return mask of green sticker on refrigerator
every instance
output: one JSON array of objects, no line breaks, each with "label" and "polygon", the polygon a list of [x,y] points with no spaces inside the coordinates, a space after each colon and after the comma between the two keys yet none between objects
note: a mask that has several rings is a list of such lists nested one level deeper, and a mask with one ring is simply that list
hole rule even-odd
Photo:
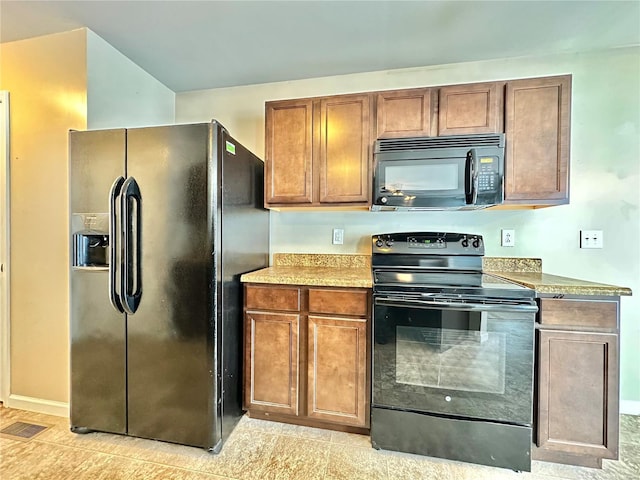
[{"label": "green sticker on refrigerator", "polygon": [[226,151],[230,153],[235,155],[236,151],[236,146],[232,143],[228,141],[226,141]]}]

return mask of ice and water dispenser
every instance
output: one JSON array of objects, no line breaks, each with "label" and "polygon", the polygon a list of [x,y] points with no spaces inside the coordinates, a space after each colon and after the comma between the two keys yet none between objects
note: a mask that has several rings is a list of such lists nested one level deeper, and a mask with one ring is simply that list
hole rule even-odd
[{"label": "ice and water dispenser", "polygon": [[72,214],[73,247],[72,260],[74,267],[93,268],[103,269],[109,267],[109,245],[108,214]]}]

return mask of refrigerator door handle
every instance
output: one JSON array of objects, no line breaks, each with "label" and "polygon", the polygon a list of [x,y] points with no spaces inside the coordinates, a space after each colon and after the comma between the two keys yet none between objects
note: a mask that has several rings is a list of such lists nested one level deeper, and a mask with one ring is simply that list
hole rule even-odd
[{"label": "refrigerator door handle", "polygon": [[141,250],[141,217],[142,201],[139,187],[134,177],[129,177],[124,183],[122,190],[122,197],[121,201],[124,230],[124,256],[122,276],[122,291],[123,307],[126,313],[131,314],[135,313],[140,303],[142,295]]},{"label": "refrigerator door handle", "polygon": [[120,212],[117,206],[119,196],[120,197],[125,179],[120,175],[114,182],[111,188],[109,196],[109,288],[110,301],[113,307],[120,313],[124,313],[123,303],[120,292],[122,284],[118,285],[118,274],[121,267],[121,247],[122,233]]}]

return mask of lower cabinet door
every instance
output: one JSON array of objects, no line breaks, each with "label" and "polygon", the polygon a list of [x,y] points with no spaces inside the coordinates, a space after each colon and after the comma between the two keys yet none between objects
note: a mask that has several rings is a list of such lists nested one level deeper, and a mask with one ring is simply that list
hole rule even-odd
[{"label": "lower cabinet door", "polygon": [[619,403],[618,398],[618,334],[612,333],[582,332],[540,329],[539,333],[537,446],[546,450],[613,459],[618,458]]},{"label": "lower cabinet door", "polygon": [[366,382],[367,361],[366,354],[366,319],[353,319],[330,317],[308,316],[308,378],[307,413],[309,418],[355,426],[368,426],[368,411],[369,405]]},{"label": "lower cabinet door", "polygon": [[245,317],[245,380],[244,405],[246,409],[294,415],[298,415],[299,379],[298,371],[299,357],[298,343],[300,318],[299,314],[289,314],[247,311]]}]

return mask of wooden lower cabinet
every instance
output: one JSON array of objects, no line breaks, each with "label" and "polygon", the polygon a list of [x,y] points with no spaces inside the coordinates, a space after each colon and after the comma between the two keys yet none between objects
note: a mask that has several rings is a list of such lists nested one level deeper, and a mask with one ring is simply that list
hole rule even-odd
[{"label": "wooden lower cabinet", "polygon": [[370,387],[368,334],[371,298],[369,289],[292,286],[257,284],[245,284],[244,389],[244,408],[253,416],[321,427],[343,429],[350,427],[362,432],[369,427]]},{"label": "wooden lower cabinet", "polygon": [[367,322],[365,318],[328,318],[309,315],[308,320],[308,337],[307,412],[308,416],[315,419],[361,426],[366,425],[367,402],[366,379],[366,328]]},{"label": "wooden lower cabinet", "polygon": [[245,324],[246,345],[245,360],[245,373],[248,377],[247,388],[245,392],[245,404],[266,412],[281,413],[298,415],[298,343],[300,316],[296,314],[289,314],[265,312],[247,312]]},{"label": "wooden lower cabinet", "polygon": [[533,459],[597,467],[601,467],[602,459],[618,459],[619,407],[619,367],[618,298],[595,300],[540,298],[540,322],[537,333],[536,446],[532,453]]}]

